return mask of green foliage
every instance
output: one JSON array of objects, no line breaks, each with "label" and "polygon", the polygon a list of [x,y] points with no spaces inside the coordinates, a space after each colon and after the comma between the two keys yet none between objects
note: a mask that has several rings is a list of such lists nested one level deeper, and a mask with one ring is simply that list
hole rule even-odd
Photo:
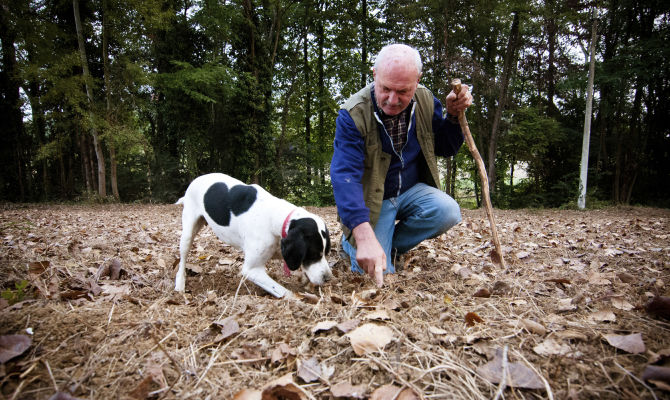
[{"label": "green foliage", "polygon": [[[669,206],[670,188],[658,183],[668,181],[670,145],[667,135],[669,72],[670,9],[664,3],[633,0],[593,4],[550,2],[448,2],[432,0],[366,1],[338,0],[331,2],[273,0],[265,3],[194,1],[129,0],[124,2],[82,2],[81,10],[93,98],[92,109],[85,93],[70,2],[10,2],[0,10],[4,23],[0,40],[16,50],[16,55],[3,54],[3,72],[14,65],[13,73],[2,75],[0,105],[4,116],[14,116],[2,138],[4,167],[0,176],[1,200],[89,199],[84,174],[95,175],[96,156],[91,150],[90,128],[98,128],[109,174],[111,149],[115,151],[121,201],[176,201],[192,177],[217,170],[266,187],[273,193],[304,205],[333,204],[328,173],[337,114],[343,101],[372,79],[371,67],[376,53],[385,44],[402,41],[418,48],[424,59],[422,81],[443,102],[453,76],[474,85],[474,104],[466,113],[480,153],[487,159],[493,118],[498,105],[503,64],[513,13],[520,16],[520,45],[499,130],[493,200],[496,207],[568,207],[575,198],[584,119],[587,74],[584,60],[595,6],[599,25],[588,195],[591,204],[628,202]],[[455,158],[457,200],[465,207],[476,206],[481,188],[472,158],[465,146]],[[510,184],[510,168],[520,162],[529,176]],[[103,59],[103,31],[106,35],[107,60]],[[14,98],[19,86],[23,97]]]},{"label": "green foliage", "polygon": [[11,305],[21,301],[24,299],[26,293],[25,290],[28,286],[29,282],[26,280],[22,280],[14,283],[14,289],[9,288],[4,290],[0,293],[0,297],[6,300]]}]

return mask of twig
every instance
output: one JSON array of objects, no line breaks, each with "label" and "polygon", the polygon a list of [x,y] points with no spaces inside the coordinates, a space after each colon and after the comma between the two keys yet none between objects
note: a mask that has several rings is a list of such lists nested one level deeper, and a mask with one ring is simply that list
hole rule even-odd
[{"label": "twig", "polygon": [[55,392],[57,392],[59,391],[58,386],[56,382],[49,364],[47,360],[42,360],[46,367],[52,382],[54,387]]},{"label": "twig", "polygon": [[508,347],[506,344],[503,349],[502,360],[502,377],[497,390],[494,397],[494,400],[498,400],[502,396],[504,397],[503,393],[507,385],[508,367]]},{"label": "twig", "polygon": [[657,397],[654,392],[653,389],[629,371],[624,368],[619,364],[615,361],[613,361],[615,365],[623,371],[629,376],[642,385],[648,390],[649,390],[652,396],[655,400],[657,400]]},{"label": "twig", "polygon": [[[459,123],[467,145],[477,165],[482,184],[482,199],[484,203],[486,211],[489,221],[493,240],[495,247],[495,252],[496,256],[493,261],[499,264],[504,268],[507,268],[503,257],[503,253],[498,234],[490,198],[489,189],[489,184],[487,175],[483,160],[477,148],[470,132],[466,117],[464,111],[461,111],[458,116]],[[460,79],[454,79],[451,83],[453,92],[457,94],[461,91],[461,83]]]},{"label": "twig", "polygon": [[553,393],[550,386],[548,382],[540,372],[525,358],[521,352],[515,350],[515,354],[519,357],[524,360],[524,361],[537,375],[541,379],[545,386],[545,390],[547,391],[547,398],[550,400],[554,400]]}]

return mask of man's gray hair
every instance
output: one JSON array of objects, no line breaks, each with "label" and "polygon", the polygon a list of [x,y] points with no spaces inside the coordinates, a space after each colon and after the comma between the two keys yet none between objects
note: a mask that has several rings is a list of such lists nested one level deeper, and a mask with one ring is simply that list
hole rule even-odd
[{"label": "man's gray hair", "polygon": [[377,70],[379,65],[387,60],[388,58],[401,55],[406,56],[412,59],[416,66],[418,73],[421,74],[422,72],[422,64],[421,57],[418,51],[414,48],[410,46],[403,44],[391,44],[383,47],[378,54],[375,60],[374,69]]}]

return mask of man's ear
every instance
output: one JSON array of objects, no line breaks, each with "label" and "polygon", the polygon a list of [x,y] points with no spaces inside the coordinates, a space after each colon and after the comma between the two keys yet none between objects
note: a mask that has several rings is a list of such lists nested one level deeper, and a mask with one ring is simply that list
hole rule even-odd
[{"label": "man's ear", "polygon": [[283,258],[290,270],[294,271],[298,269],[302,263],[306,253],[306,244],[303,236],[299,229],[289,229],[287,236],[281,240],[281,253]]}]

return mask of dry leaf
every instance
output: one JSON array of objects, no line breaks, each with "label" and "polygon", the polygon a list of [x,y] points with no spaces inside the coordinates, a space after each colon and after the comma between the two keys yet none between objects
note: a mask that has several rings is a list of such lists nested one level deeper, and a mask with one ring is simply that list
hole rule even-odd
[{"label": "dry leaf", "polygon": [[570,347],[551,338],[549,338],[544,341],[538,345],[533,348],[534,352],[541,356],[559,355],[563,356],[569,354],[571,351]]},{"label": "dry leaf", "polygon": [[3,364],[9,360],[22,354],[31,346],[32,340],[29,336],[20,334],[15,335],[4,335],[0,336],[0,363]]},{"label": "dry leaf", "polygon": [[292,373],[289,373],[277,379],[272,381],[265,385],[262,391],[262,400],[306,400],[312,397],[302,388],[295,383],[292,378]]},{"label": "dry leaf", "polygon": [[337,329],[341,332],[346,334],[355,328],[360,324],[360,320],[356,319],[352,319],[352,320],[345,321],[337,325]]},{"label": "dry leaf", "polygon": [[468,312],[465,316],[465,321],[467,325],[467,326],[471,327],[475,325],[477,323],[482,323],[485,321],[477,314],[473,312]]},{"label": "dry leaf", "polygon": [[328,331],[339,324],[335,321],[329,320],[325,321],[322,321],[316,324],[311,330],[312,334],[315,334],[321,331]]},{"label": "dry leaf", "polygon": [[572,311],[577,309],[576,305],[572,303],[572,299],[571,298],[567,298],[565,299],[559,299],[558,304],[557,311],[561,312]]},{"label": "dry leaf", "polygon": [[330,391],[333,396],[337,398],[345,398],[364,399],[367,391],[367,385],[363,384],[354,386],[347,382],[342,382],[337,384],[330,387]]},{"label": "dry leaf", "polygon": [[393,333],[391,329],[385,326],[381,326],[373,323],[369,323],[363,325],[345,335],[349,338],[355,353],[359,356],[370,352],[374,352],[384,348],[393,338]]},{"label": "dry leaf", "polygon": [[363,317],[367,320],[390,320],[390,317],[387,310],[382,309],[378,309],[374,311],[367,314]]},{"label": "dry leaf", "polygon": [[262,391],[258,390],[246,389],[244,389],[234,395],[232,400],[262,400]]},{"label": "dry leaf", "polygon": [[147,376],[130,392],[127,394],[131,397],[135,399],[142,400],[148,398],[151,390],[151,386],[153,382],[153,377]]},{"label": "dry leaf", "polygon": [[588,319],[594,322],[616,322],[616,317],[614,313],[610,310],[602,310],[593,313],[589,315]]},{"label": "dry leaf", "polygon": [[297,356],[297,351],[289,346],[288,344],[284,343],[279,343],[278,347],[272,352],[271,357],[271,363],[275,364],[280,361],[289,356]]},{"label": "dry leaf", "polygon": [[443,329],[437,327],[431,326],[429,328],[429,332],[436,335],[445,335],[449,333],[449,332]]},{"label": "dry leaf", "polygon": [[320,298],[320,297],[310,293],[303,293],[305,292],[299,294],[302,296],[302,300],[308,303],[312,304],[316,304],[319,302]]},{"label": "dry leaf", "polygon": [[[522,364],[513,362],[507,363],[507,371],[508,375],[507,382],[507,386],[528,389],[543,389],[545,386],[541,378],[531,369]],[[502,350],[498,349],[496,352],[496,357],[491,361],[477,368],[477,373],[482,377],[491,383],[496,384],[502,382],[503,370]]]},{"label": "dry leaf", "polygon": [[632,354],[637,354],[644,353],[646,349],[640,333],[634,333],[636,334],[624,335],[608,334],[603,336],[607,341],[611,345],[616,348],[620,349]]},{"label": "dry leaf", "polygon": [[553,334],[562,340],[577,340],[586,341],[588,340],[588,336],[580,332],[573,330],[571,330],[567,329],[569,330],[558,331]]},{"label": "dry leaf", "polygon": [[321,367],[316,357],[313,357],[307,360],[299,362],[299,364],[297,372],[297,376],[302,379],[305,383],[309,383],[318,380],[322,374]]},{"label": "dry leaf", "polygon": [[611,301],[612,304],[615,308],[626,311],[631,310],[635,307],[634,306],[625,300],[620,298],[612,298]]},{"label": "dry leaf", "polygon": [[373,392],[370,397],[370,400],[418,400],[419,396],[410,388],[402,388],[391,384],[387,384],[380,387]]},{"label": "dry leaf", "polygon": [[521,319],[520,322],[523,328],[532,333],[534,333],[540,335],[545,335],[547,332],[546,328],[541,324],[531,320],[527,319]]}]

